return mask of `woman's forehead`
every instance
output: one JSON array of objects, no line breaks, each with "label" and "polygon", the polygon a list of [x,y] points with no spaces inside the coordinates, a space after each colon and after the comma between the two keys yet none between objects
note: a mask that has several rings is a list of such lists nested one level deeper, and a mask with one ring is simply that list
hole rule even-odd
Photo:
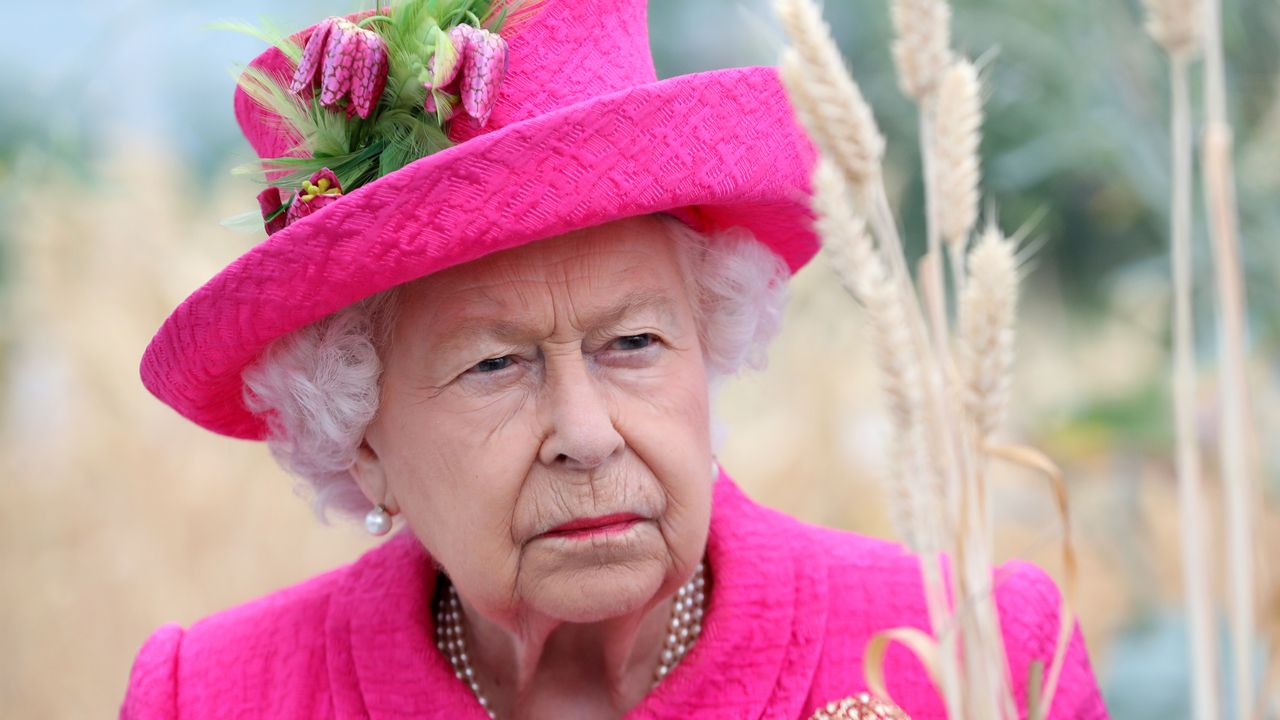
[{"label": "woman's forehead", "polygon": [[642,314],[675,317],[688,305],[687,280],[673,239],[658,220],[638,219],[578,231],[486,257],[433,275],[413,284],[405,300],[405,316],[439,327],[481,324],[498,330],[524,325],[552,312],[573,314],[575,322],[597,325],[620,321],[629,315]]}]

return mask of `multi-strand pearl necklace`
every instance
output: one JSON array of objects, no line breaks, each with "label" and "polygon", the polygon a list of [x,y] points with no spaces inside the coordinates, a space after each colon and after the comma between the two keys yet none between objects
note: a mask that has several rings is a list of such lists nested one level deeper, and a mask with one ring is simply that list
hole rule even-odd
[{"label": "multi-strand pearl necklace", "polygon": [[[673,604],[672,615],[666,627],[667,633],[653,682],[655,686],[679,663],[699,636],[702,628],[706,596],[705,565],[700,561],[692,578],[677,591]],[[490,718],[496,717],[480,687],[468,653],[463,628],[463,612],[456,592],[451,582],[436,607],[436,639],[438,648],[448,658],[456,676],[468,685]]]}]

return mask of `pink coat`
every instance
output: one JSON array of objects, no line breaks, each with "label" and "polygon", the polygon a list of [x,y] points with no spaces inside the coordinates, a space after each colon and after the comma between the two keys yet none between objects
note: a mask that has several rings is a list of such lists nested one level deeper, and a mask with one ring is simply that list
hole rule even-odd
[{"label": "pink coat", "polygon": [[[412,533],[402,532],[354,563],[197,622],[189,629],[167,624],[149,637],[135,660],[120,717],[128,720],[226,718],[426,718],[484,720],[483,710],[434,645],[433,615],[429,607],[435,580],[432,562]],[[868,638],[880,629],[927,624],[917,563],[896,544],[805,524],[753,502],[724,474],[716,484],[707,558],[713,585],[702,636],[680,665],[626,717],[631,718],[768,718],[805,720],[817,707],[863,690],[862,656]],[[1058,593],[1050,578],[1029,563],[1014,562],[998,573],[997,601],[1020,705],[1025,701],[1027,666],[1033,659],[1049,664],[1057,630]],[[1077,627],[1051,713],[1052,719],[1093,720],[1107,716]],[[892,647],[885,662],[890,694],[914,720],[945,717],[940,702],[917,660],[906,649]]]}]

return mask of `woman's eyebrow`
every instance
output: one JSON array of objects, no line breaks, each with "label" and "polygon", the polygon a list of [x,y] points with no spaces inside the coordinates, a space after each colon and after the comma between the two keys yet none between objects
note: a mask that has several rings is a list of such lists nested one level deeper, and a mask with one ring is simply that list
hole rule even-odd
[{"label": "woman's eyebrow", "polygon": [[676,311],[676,304],[669,293],[652,289],[643,289],[630,292],[611,305],[591,315],[585,324],[594,327],[618,325],[630,315],[646,312],[658,314],[664,322],[673,322],[678,315]]},{"label": "woman's eyebrow", "polygon": [[476,341],[495,340],[506,343],[513,343],[526,340],[540,333],[530,325],[507,319],[461,318],[444,335],[445,339],[438,346],[438,350],[466,349],[469,344]]},{"label": "woman's eyebrow", "polygon": [[[446,339],[437,347],[442,350],[460,348],[477,340],[495,340],[507,343],[525,342],[545,335],[546,327],[541,323],[525,322],[511,318],[485,318],[464,316],[455,321],[444,335]],[[655,313],[663,322],[672,323],[678,316],[675,302],[668,293],[657,290],[635,290],[627,293],[603,308],[589,310],[581,320],[584,327],[593,328],[610,327],[622,324],[628,317],[642,313]]]}]

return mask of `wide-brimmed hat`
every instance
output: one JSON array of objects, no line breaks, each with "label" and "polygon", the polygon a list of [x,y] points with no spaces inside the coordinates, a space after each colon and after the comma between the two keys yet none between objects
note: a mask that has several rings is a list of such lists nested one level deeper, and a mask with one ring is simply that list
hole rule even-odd
[{"label": "wide-brimmed hat", "polygon": [[[453,145],[418,159],[291,220],[199,288],[168,317],[146,350],[141,365],[142,382],[154,395],[200,426],[228,436],[264,439],[266,423],[245,407],[241,374],[271,342],[357,301],[397,285],[494,252],[625,217],[668,211],[703,232],[744,226],[796,271],[819,247],[807,201],[815,151],[797,124],[774,67],[733,68],[657,80],[650,52],[645,0],[544,0],[506,33],[507,69],[486,119],[460,113],[444,126]],[[260,158],[282,158],[296,152],[298,141],[281,120],[241,87],[235,95],[235,113],[243,132]],[[298,65],[274,47],[256,58],[249,67],[286,82]],[[331,20],[293,36],[301,47],[317,32],[338,32]],[[708,29],[708,41],[731,42]],[[357,87],[346,113],[357,111]],[[325,191],[311,184],[309,198]]]}]

